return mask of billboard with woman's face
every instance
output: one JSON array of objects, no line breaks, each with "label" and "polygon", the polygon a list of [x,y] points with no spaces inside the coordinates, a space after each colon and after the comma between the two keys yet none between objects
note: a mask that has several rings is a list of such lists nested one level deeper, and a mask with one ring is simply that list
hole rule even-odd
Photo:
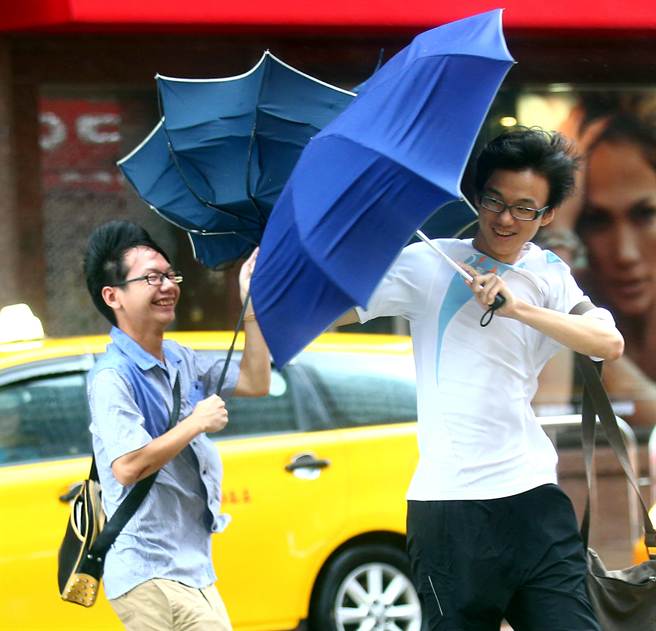
[{"label": "billboard with woman's face", "polygon": [[[514,116],[505,118],[508,123],[559,130],[571,140],[581,158],[576,194],[556,210],[554,221],[538,235],[542,246],[551,249],[572,266],[581,286],[597,305],[609,308],[626,340],[625,357],[604,367],[605,382],[611,396],[623,405],[619,411],[636,425],[649,426],[656,424],[656,90],[636,89],[595,90],[575,89],[564,85],[522,91],[516,95]],[[567,360],[560,357],[553,361],[560,367],[546,370],[538,400],[543,405],[576,397],[577,388],[570,370],[562,370]]]}]

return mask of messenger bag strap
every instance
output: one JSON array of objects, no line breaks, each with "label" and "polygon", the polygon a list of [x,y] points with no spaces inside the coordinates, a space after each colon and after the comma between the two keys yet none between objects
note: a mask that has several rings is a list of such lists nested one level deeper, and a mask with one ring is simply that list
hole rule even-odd
[{"label": "messenger bag strap", "polygon": [[[137,482],[112,516],[106,523],[100,534],[87,554],[87,558],[82,565],[82,572],[95,574],[88,569],[96,565],[96,571],[101,570],[104,563],[104,559],[109,549],[123,528],[132,517],[143,501],[154,483],[158,470],[149,476]],[[177,374],[173,390],[173,407],[170,417],[167,431],[172,428],[179,416],[181,400],[180,383],[179,373]],[[96,469],[95,456],[92,462],[92,473]]]},{"label": "messenger bag strap", "polygon": [[91,466],[89,474],[88,479],[97,482],[99,482],[99,478],[95,459],[95,454],[94,456],[92,452],[92,457]]},{"label": "messenger bag strap", "polygon": [[[592,470],[595,444],[596,422],[598,416],[604,429],[607,439],[622,467],[625,476],[636,493],[640,503],[647,551],[651,559],[656,555],[656,532],[650,519],[647,507],[642,497],[613,409],[601,380],[602,362],[596,362],[587,356],[575,352],[575,363],[583,378],[582,417],[582,441],[588,490],[584,514],[581,525],[581,535],[587,549],[589,538],[590,516],[590,501],[592,481]],[[586,300],[572,307],[570,314],[581,315],[596,307],[592,302]]]},{"label": "messenger bag strap", "polygon": [[600,421],[608,441],[622,467],[625,476],[636,493],[640,504],[645,535],[645,542],[650,559],[656,558],[656,531],[651,521],[626,449],[622,434],[607,394],[600,379],[601,364],[597,366],[589,357],[576,353],[575,358],[577,367],[583,376],[584,384],[582,419],[582,439],[588,487],[588,495],[581,527],[581,532],[586,548],[589,537],[590,511],[590,499],[596,416]]},{"label": "messenger bag strap", "polygon": [[[585,464],[586,476],[588,491],[586,497],[586,502],[580,530],[585,548],[587,549],[589,541],[590,515],[590,502],[592,482],[592,470],[594,455],[594,451],[596,427],[596,418],[593,405],[584,381],[582,396],[582,421],[581,425],[582,439],[582,445]],[[569,313],[575,315],[582,315],[596,307],[592,302],[586,300],[575,305]],[[578,369],[578,359],[580,355],[574,352],[575,358],[575,363]],[[601,361],[597,369],[601,371]]]}]

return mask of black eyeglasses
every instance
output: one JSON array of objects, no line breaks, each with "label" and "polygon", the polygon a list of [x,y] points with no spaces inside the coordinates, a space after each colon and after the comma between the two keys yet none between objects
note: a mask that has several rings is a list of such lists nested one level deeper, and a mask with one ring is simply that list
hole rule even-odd
[{"label": "black eyeglasses", "polygon": [[490,196],[482,196],[480,200],[480,206],[486,210],[498,214],[503,213],[507,208],[512,217],[521,221],[533,221],[537,219],[549,209],[549,206],[538,209],[518,205],[508,204],[503,201]]},{"label": "black eyeglasses", "polygon": [[174,271],[170,271],[165,273],[157,272],[153,272],[137,277],[125,280],[113,286],[119,287],[126,285],[129,283],[140,281],[144,281],[151,286],[161,286],[166,278],[173,283],[178,284],[182,283],[183,277],[181,273]]}]

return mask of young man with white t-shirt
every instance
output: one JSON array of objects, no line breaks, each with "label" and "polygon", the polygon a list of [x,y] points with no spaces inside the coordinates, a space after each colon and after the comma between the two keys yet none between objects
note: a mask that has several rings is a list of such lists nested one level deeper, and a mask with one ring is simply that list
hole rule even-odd
[{"label": "young man with white t-shirt", "polygon": [[[487,145],[476,162],[476,205],[479,211],[478,231],[473,240],[445,239],[435,243],[474,276],[469,285],[424,243],[418,243],[405,248],[373,294],[366,310],[356,309],[360,322],[384,315],[401,315],[410,321],[417,370],[419,462],[408,492],[408,545],[413,575],[431,631],[497,631],[504,616],[516,631],[599,631],[585,587],[586,559],[571,503],[556,484],[556,451],[538,423],[530,405],[537,388],[539,374],[548,359],[563,346],[597,358],[614,359],[623,353],[623,340],[607,310],[594,308],[578,287],[567,265],[552,253],[530,243],[539,228],[552,222],[557,206],[573,191],[576,162],[562,136],[533,129],[506,133]],[[480,325],[481,318],[499,292],[506,299],[486,328]],[[580,303],[589,303],[584,315],[569,314]],[[339,323],[355,320],[356,312],[349,313]]]}]

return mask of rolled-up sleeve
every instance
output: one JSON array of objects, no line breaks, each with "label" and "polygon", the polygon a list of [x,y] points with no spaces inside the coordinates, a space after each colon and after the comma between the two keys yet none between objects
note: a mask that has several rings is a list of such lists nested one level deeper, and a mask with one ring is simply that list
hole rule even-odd
[{"label": "rolled-up sleeve", "polygon": [[[208,396],[216,391],[221,374],[225,365],[225,359],[210,355],[197,353],[196,356],[196,371],[203,383],[205,391]],[[237,361],[231,360],[228,366],[224,382],[221,389],[220,396],[226,398],[232,395],[238,381],[240,369]]]},{"label": "rolled-up sleeve", "polygon": [[140,449],[153,440],[144,427],[144,418],[137,406],[129,385],[114,369],[104,369],[95,374],[89,385],[89,398],[91,417],[90,431],[101,441],[110,463],[123,455]]}]

